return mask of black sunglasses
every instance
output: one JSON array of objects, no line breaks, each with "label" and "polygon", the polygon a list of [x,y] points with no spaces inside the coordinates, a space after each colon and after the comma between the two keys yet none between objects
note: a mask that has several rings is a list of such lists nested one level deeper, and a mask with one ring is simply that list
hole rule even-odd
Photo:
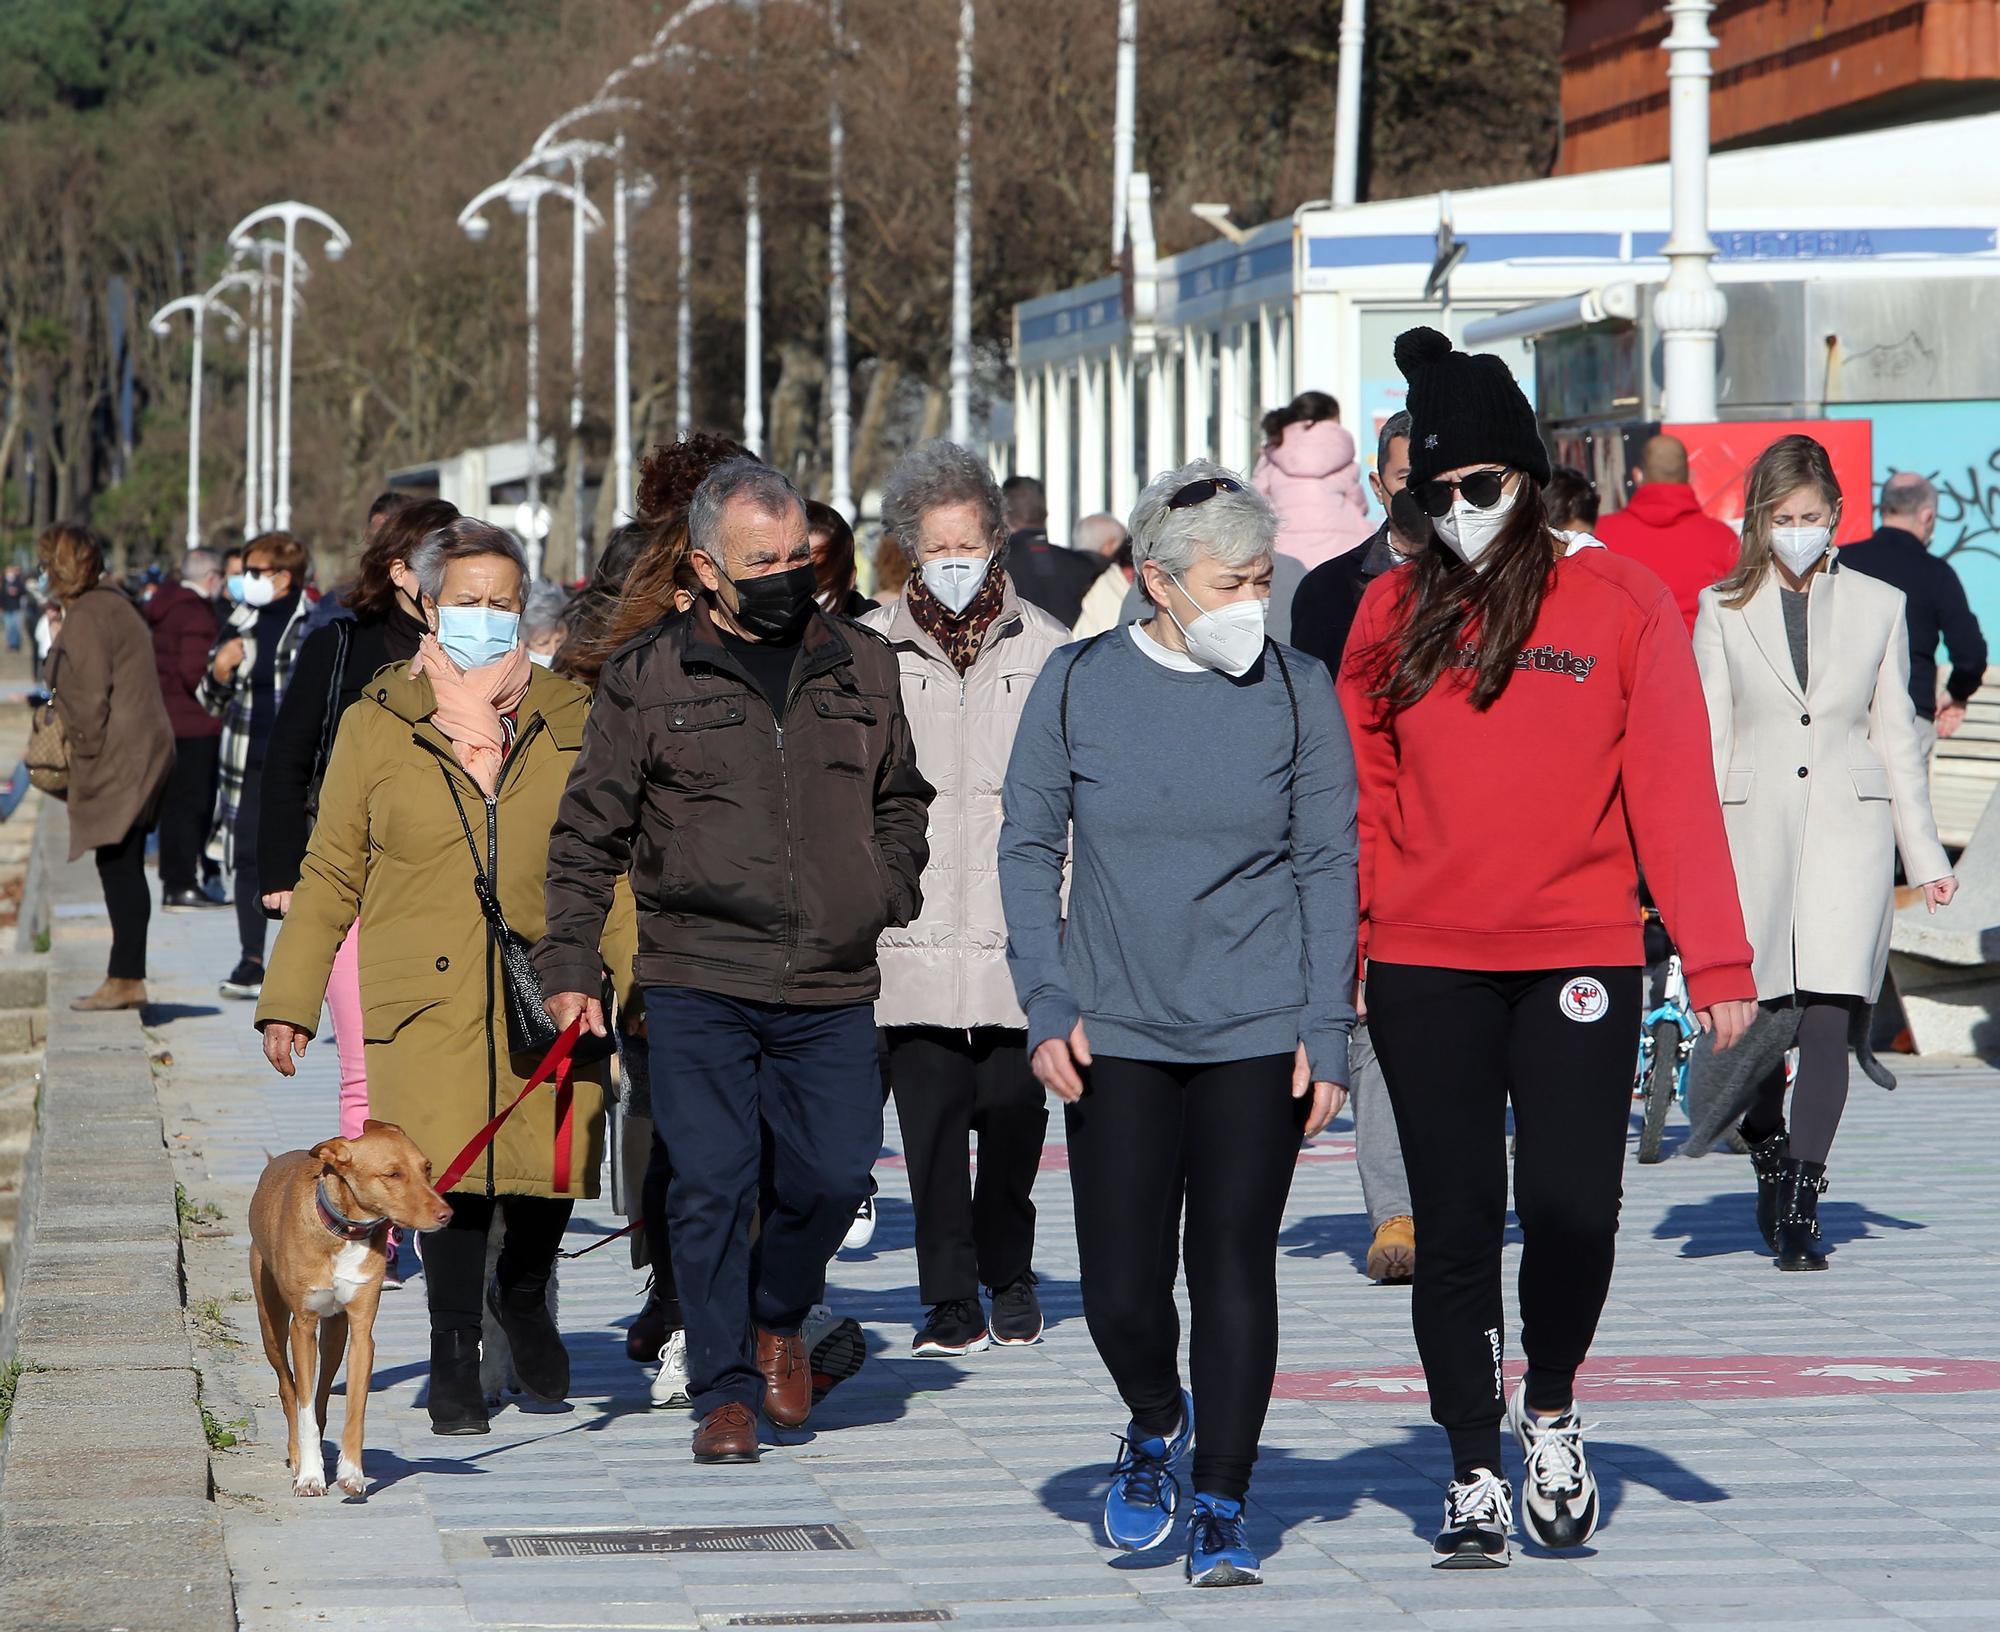
[{"label": "black sunglasses", "polygon": [[1220,492],[1241,493],[1244,485],[1230,477],[1214,477],[1194,481],[1177,490],[1166,502],[1167,510],[1179,510],[1203,503]]},{"label": "black sunglasses", "polygon": [[1505,478],[1510,472],[1504,469],[1475,471],[1455,482],[1439,478],[1411,485],[1422,510],[1432,518],[1442,517],[1451,510],[1454,492],[1461,493],[1469,504],[1481,510],[1490,509],[1501,500]]}]

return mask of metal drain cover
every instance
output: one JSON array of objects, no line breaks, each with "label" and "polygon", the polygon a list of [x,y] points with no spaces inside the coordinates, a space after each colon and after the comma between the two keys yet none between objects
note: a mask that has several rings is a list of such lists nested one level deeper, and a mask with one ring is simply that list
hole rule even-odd
[{"label": "metal drain cover", "polygon": [[723,1624],[728,1627],[789,1627],[903,1624],[939,1624],[953,1619],[948,1609],[927,1608],[906,1610],[822,1612],[816,1613],[749,1613],[730,1616]]},{"label": "metal drain cover", "polygon": [[495,1558],[611,1556],[700,1552],[810,1552],[855,1550],[856,1545],[838,1526],[816,1523],[802,1525],[516,1532],[483,1536],[489,1554]]}]

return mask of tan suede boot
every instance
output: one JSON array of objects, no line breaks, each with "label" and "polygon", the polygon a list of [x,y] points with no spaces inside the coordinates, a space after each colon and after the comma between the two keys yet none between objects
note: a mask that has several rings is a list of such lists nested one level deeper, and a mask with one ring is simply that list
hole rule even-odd
[{"label": "tan suede boot", "polygon": [[73,1011],[86,1012],[138,1009],[147,1002],[146,986],[143,980],[115,979],[107,978],[95,992],[72,1001],[70,1007]]}]

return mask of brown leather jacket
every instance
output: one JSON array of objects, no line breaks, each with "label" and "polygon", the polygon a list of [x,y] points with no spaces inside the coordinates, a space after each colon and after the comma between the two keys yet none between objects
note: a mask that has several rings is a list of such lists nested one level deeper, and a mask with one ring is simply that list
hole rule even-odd
[{"label": "brown leather jacket", "polygon": [[921,776],[901,700],[897,659],[885,642],[852,623],[814,611],[801,644],[782,721],[722,644],[704,603],[688,614],[669,618],[622,649],[608,662],[550,841],[546,935],[536,950],[537,966],[547,993],[597,991],[600,934],[616,880],[629,871],[639,913],[638,985],[680,986],[765,1002],[827,1006],[874,1000],[880,988],[875,945],[884,928],[909,923],[920,912],[930,786]]}]

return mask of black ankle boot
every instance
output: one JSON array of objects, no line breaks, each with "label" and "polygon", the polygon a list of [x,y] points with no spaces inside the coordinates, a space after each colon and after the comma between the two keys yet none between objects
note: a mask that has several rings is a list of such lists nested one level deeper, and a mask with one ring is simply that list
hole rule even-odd
[{"label": "black ankle boot", "polygon": [[493,1307],[511,1349],[514,1375],[528,1393],[549,1404],[566,1401],[571,1377],[570,1359],[548,1307],[548,1286],[545,1282],[529,1287],[497,1287]]},{"label": "black ankle boot", "polygon": [[1820,1250],[1816,1202],[1826,1187],[1824,1164],[1787,1157],[1783,1162],[1779,1188],[1776,1250],[1780,1269],[1790,1271],[1814,1271],[1826,1269],[1828,1260]]},{"label": "black ankle boot", "polygon": [[490,1431],[486,1406],[479,1378],[480,1334],[476,1328],[432,1332],[428,1407],[434,1435],[486,1434]]},{"label": "black ankle boot", "polygon": [[1781,1175],[1788,1152],[1788,1131],[1781,1122],[1775,1131],[1760,1141],[1749,1143],[1749,1153],[1757,1183],[1756,1215],[1758,1227],[1767,1247],[1776,1252]]}]

